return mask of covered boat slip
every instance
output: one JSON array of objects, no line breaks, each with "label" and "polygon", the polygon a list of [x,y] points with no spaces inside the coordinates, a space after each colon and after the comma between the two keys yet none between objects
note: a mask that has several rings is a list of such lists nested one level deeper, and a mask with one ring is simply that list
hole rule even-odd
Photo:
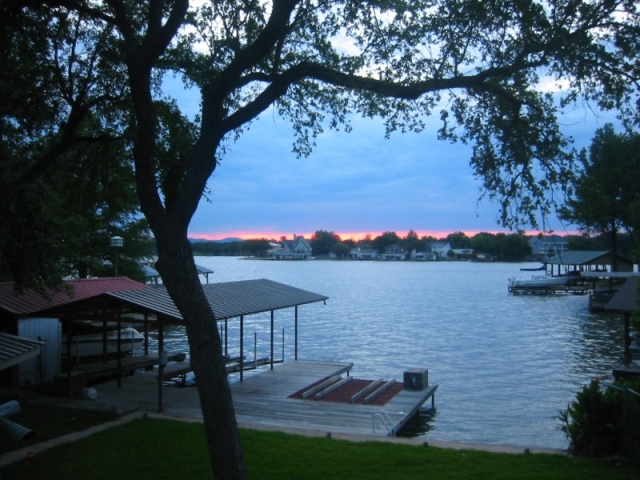
[{"label": "covered boat slip", "polygon": [[[292,398],[292,394],[321,380],[335,376],[347,377],[353,365],[349,363],[296,360],[276,365],[274,369],[268,369],[249,376],[242,382],[230,383],[237,420],[241,426],[252,428],[266,428],[278,430],[303,430],[330,433],[385,436],[394,435],[431,398],[432,402],[438,385],[434,385],[418,390],[404,388],[383,405],[379,405]],[[148,371],[139,371],[135,375],[123,378],[120,388],[115,380],[94,386],[97,394],[95,400],[46,399],[78,407],[114,410],[122,414],[136,411],[153,413],[158,411],[157,382],[158,369]],[[190,387],[164,386],[163,390],[162,413],[169,416],[200,419],[202,415],[196,388]]]},{"label": "covered boat slip", "polygon": [[[78,394],[81,389],[95,381],[102,380],[108,374],[125,375],[138,366],[149,368],[159,364],[164,366],[176,352],[165,352],[164,330],[169,326],[184,325],[183,319],[166,290],[161,287],[152,287],[123,277],[70,280],[66,282],[64,288],[42,292],[26,289],[18,292],[12,283],[0,283],[0,330],[16,335],[22,326],[25,339],[48,338],[47,361],[38,363],[52,367],[43,372],[35,372],[28,385],[50,382],[55,383],[58,391],[68,388],[68,394]],[[328,297],[265,279],[243,281],[207,284],[202,287],[216,315],[223,339],[223,354],[228,355],[227,330],[230,321],[240,329],[242,340],[245,316],[266,312],[268,327],[264,328],[270,336],[270,352],[265,352],[262,359],[249,358],[242,341],[233,344],[234,351],[227,366],[232,371],[239,372],[241,379],[245,370],[267,363],[273,364],[279,361],[274,354],[274,319],[276,310],[294,308],[294,358],[298,353],[298,307],[310,303],[325,301]],[[80,322],[92,321],[103,325],[102,354],[91,358],[94,364],[90,367],[72,359],[69,353],[72,345],[69,326]],[[118,355],[115,360],[108,359],[107,324],[114,326],[119,333],[124,325],[134,325],[144,333],[143,354],[138,350],[131,358]],[[149,334],[151,329],[157,331],[157,347],[150,351]],[[117,352],[129,341],[118,333],[116,346]],[[7,375],[6,386],[20,386]],[[65,346],[60,331],[67,329],[67,341]],[[184,362],[183,367],[189,369],[189,362]],[[43,325],[56,333],[43,330]],[[264,325],[264,315],[259,321]]]},{"label": "covered boat slip", "polygon": [[[226,331],[228,322],[238,321],[240,334],[239,355],[228,360],[228,372],[239,372],[241,382],[245,371],[259,365],[270,364],[272,368],[279,360],[275,359],[274,324],[275,310],[294,308],[294,359],[298,354],[298,306],[325,300],[329,297],[265,279],[206,284],[203,289],[219,323],[224,325],[222,336],[224,352],[226,356],[228,348]],[[75,366],[66,373],[69,391],[71,395],[92,383],[92,379],[103,379],[105,372],[116,372],[119,382],[123,375],[131,374],[132,369],[128,364],[136,364],[140,367],[151,368],[155,365],[160,365],[159,383],[171,376],[183,375],[191,370],[188,361],[181,365],[166,365],[170,362],[180,361],[174,356],[179,352],[167,352],[164,348],[164,330],[166,326],[183,324],[182,317],[165,289],[148,287],[138,289],[107,292],[75,302],[68,303],[46,312],[59,317],[63,321],[104,315],[106,311],[111,318],[118,318],[118,323],[140,323],[147,339],[150,327],[156,328],[158,332],[158,353],[150,355],[147,340],[144,347],[144,356],[106,360],[90,367]],[[270,311],[270,355],[265,358],[247,360],[243,342],[245,317]],[[62,374],[57,381],[62,382]]]},{"label": "covered boat slip", "polygon": [[[543,266],[536,268],[524,268],[520,271],[543,272],[524,279],[509,279],[508,292],[515,294],[542,295],[552,295],[562,293],[581,295],[591,292],[591,302],[596,306],[603,306],[611,297],[610,287],[606,289],[608,294],[595,302],[594,300],[601,295],[596,286],[596,281],[606,278],[610,282],[617,278],[626,278],[633,274],[633,265],[629,260],[619,256],[614,257],[607,251],[567,251],[545,260]],[[619,272],[610,271],[615,260]]]},{"label": "covered boat slip", "polygon": [[600,273],[607,272],[615,261],[618,271],[633,271],[633,263],[624,257],[619,256],[613,257],[609,251],[567,251],[545,260],[545,269],[550,276],[581,276],[587,272]]},{"label": "covered boat slip", "polygon": [[[227,329],[229,321],[237,321],[239,325],[239,354],[236,358],[237,362],[227,362],[234,365],[233,371],[239,371],[241,381],[245,369],[255,368],[256,364],[270,363],[272,369],[275,362],[275,344],[274,340],[275,326],[275,311],[287,308],[294,308],[294,359],[298,354],[298,307],[305,304],[326,301],[329,297],[265,279],[207,284],[203,286],[204,293],[218,321],[224,325],[222,336],[225,357],[228,355],[228,344]],[[117,304],[125,306],[133,313],[143,313],[146,321],[154,317],[159,330],[159,357],[163,356],[162,328],[166,325],[183,325],[182,317],[164,288],[155,288],[144,291],[130,291],[116,292],[109,294]],[[270,354],[268,358],[259,359],[255,358],[246,362],[245,347],[243,342],[245,317],[270,311]]]},{"label": "covered boat slip", "polygon": [[589,301],[589,306],[591,310],[598,311],[608,310],[607,304],[614,297],[616,293],[625,283],[628,279],[640,277],[640,273],[636,272],[587,272],[582,274],[582,277],[592,282],[592,286]]}]

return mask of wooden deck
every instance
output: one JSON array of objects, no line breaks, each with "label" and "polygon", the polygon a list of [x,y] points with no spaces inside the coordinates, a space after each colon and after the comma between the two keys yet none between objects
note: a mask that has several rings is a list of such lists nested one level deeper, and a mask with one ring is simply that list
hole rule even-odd
[{"label": "wooden deck", "polygon": [[640,379],[640,366],[634,365],[629,365],[625,366],[620,366],[612,370],[612,372],[615,380]]},{"label": "wooden deck", "polygon": [[[240,425],[289,429],[298,429],[349,434],[377,435],[386,436],[395,434],[429,399],[433,400],[437,385],[429,386],[423,390],[403,390],[382,406],[356,404],[288,398],[292,394],[322,379],[338,375],[347,375],[354,364],[345,363],[308,361],[299,360],[276,365],[274,369],[257,373],[231,385],[237,419]],[[94,386],[98,397],[94,400],[85,400],[86,406],[109,409],[123,413],[138,410],[156,413],[159,409],[159,389],[157,381],[158,370],[141,371],[132,376],[121,379],[121,388],[115,380]],[[164,414],[185,417],[202,418],[196,389],[192,387],[164,386],[162,390],[162,410]]]},{"label": "wooden deck", "polygon": [[586,295],[591,291],[591,287],[586,285],[557,285],[535,286],[530,286],[516,285],[514,286],[509,286],[508,289],[509,293],[516,295],[566,295],[570,294],[575,295]]}]

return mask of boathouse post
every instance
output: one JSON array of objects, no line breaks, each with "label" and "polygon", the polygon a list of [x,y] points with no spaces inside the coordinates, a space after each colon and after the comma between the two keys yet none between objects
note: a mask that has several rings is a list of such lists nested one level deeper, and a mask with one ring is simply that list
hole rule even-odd
[{"label": "boathouse post", "polygon": [[270,313],[270,363],[270,369],[273,370],[274,366],[274,310],[271,310]]},{"label": "boathouse post", "polygon": [[117,345],[116,349],[117,367],[118,371],[117,372],[117,385],[120,389],[122,385],[122,367],[121,344],[121,333],[122,335],[121,329],[122,323],[120,314],[117,314]]},{"label": "boathouse post", "polygon": [[158,383],[158,412],[163,412],[163,384],[164,370],[166,362],[164,355],[164,326],[160,321],[158,329],[158,362],[159,366]]},{"label": "boathouse post", "polygon": [[631,363],[632,359],[630,348],[631,341],[630,332],[630,319],[631,313],[627,311],[628,312],[624,312],[624,363],[627,367]]},{"label": "boathouse post", "polygon": [[144,314],[144,337],[145,335],[144,344],[144,355],[147,356],[149,355],[149,315],[146,311]]},{"label": "boathouse post", "polygon": [[[108,331],[108,320],[105,314],[102,314],[102,335],[103,333],[102,342],[102,362],[105,363],[109,360],[108,357],[108,343],[107,339]],[[78,345],[78,354],[77,359],[78,365],[80,362],[79,360],[80,356],[80,348]]]},{"label": "boathouse post", "polygon": [[224,352],[225,356],[228,356],[228,319],[224,318]]},{"label": "boathouse post", "polygon": [[296,304],[295,309],[294,330],[294,360],[298,360],[298,307]]},{"label": "boathouse post", "polygon": [[[67,371],[67,393],[68,397],[72,397],[71,385],[71,381],[73,366],[73,362],[71,361],[72,339],[72,331],[71,333],[72,323],[68,322],[67,330],[66,334],[67,338],[66,347],[67,359],[67,363],[66,367]],[[79,353],[79,347],[78,350]]]},{"label": "boathouse post", "polygon": [[244,364],[244,317],[242,314],[240,317],[240,382],[244,381],[243,380]]}]

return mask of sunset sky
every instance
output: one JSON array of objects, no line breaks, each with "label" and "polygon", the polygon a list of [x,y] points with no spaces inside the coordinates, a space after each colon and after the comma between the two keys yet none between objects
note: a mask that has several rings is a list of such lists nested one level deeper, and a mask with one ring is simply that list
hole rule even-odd
[{"label": "sunset sky", "polygon": [[[221,239],[230,237],[278,239],[282,236],[303,235],[308,238],[317,230],[333,231],[345,239],[357,239],[369,234],[374,237],[391,230],[403,237],[412,228],[419,234],[441,238],[454,231],[463,231],[470,235],[480,232],[508,232],[497,224],[498,207],[486,198],[478,202],[481,183],[473,175],[469,162],[471,151],[469,146],[438,141],[436,135],[439,119],[432,116],[429,128],[421,134],[396,134],[385,140],[383,127],[379,121],[354,119],[352,133],[325,131],[319,138],[311,157],[298,159],[292,151],[293,134],[289,123],[268,111],[230,148],[208,183],[209,194],[201,202],[189,228],[190,238]],[[612,114],[597,116],[587,106],[578,106],[561,118],[564,131],[575,139],[576,146],[588,147],[596,129],[613,119]],[[575,232],[575,226],[564,224],[555,217],[548,219],[547,228],[559,234]],[[194,114],[198,98],[177,90],[185,113]]]}]

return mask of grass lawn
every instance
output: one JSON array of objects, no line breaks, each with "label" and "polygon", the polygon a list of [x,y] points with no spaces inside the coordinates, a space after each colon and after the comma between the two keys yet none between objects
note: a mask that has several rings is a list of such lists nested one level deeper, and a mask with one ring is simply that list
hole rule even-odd
[{"label": "grass lawn", "polygon": [[86,409],[61,408],[35,404],[23,403],[21,407],[21,412],[10,416],[9,419],[36,431],[36,437],[18,441],[2,437],[0,447],[2,452],[23,448],[33,444],[56,438],[68,433],[84,430],[92,426],[108,422],[119,418],[116,413]]},{"label": "grass lawn", "polygon": [[[432,447],[402,445],[383,442],[351,442],[323,437],[307,437],[274,432],[242,430],[241,435],[250,478],[267,480],[322,479],[375,479],[394,480],[430,478],[435,479],[487,480],[514,479],[555,479],[590,480],[594,478],[638,480],[640,473],[640,464],[624,459],[588,459],[554,455],[530,454],[509,454],[453,450]],[[162,419],[143,418],[106,430],[74,443],[59,446],[2,468],[0,476],[4,480],[33,479],[97,480],[130,479],[142,480],[183,479],[211,479],[211,472],[205,446],[203,424]]]}]

